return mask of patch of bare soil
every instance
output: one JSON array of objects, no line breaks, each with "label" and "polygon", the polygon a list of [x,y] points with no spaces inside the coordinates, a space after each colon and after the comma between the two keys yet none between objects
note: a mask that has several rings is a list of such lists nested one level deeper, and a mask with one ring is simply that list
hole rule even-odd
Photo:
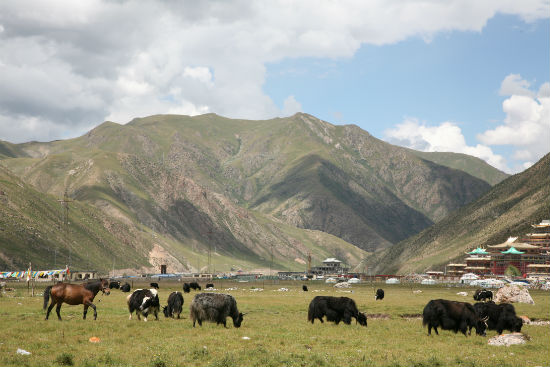
[{"label": "patch of bare soil", "polygon": [[380,319],[385,320],[390,319],[390,315],[389,314],[385,314],[379,313],[377,314],[367,314],[367,319]]},{"label": "patch of bare soil", "polygon": [[409,320],[420,320],[422,319],[422,315],[420,314],[401,314],[400,317]]}]

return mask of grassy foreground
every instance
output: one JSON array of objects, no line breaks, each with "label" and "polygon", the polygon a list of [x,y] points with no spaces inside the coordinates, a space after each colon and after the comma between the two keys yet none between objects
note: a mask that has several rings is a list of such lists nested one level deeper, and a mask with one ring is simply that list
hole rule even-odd
[{"label": "grassy foreground", "polygon": [[[283,283],[275,284],[214,282],[217,288],[239,287],[237,290],[225,291],[235,297],[241,312],[247,312],[242,327],[236,330],[230,321],[228,330],[210,323],[194,329],[189,319],[188,308],[194,293],[184,295],[184,318],[179,320],[166,319],[160,314],[160,321],[138,322],[135,318],[129,322],[125,299],[126,295],[115,289],[110,296],[98,295],[95,300],[98,310],[98,320],[93,322],[93,311],[89,311],[87,320],[82,320],[82,306],[63,305],[61,313],[64,320],[58,323],[54,309],[49,321],[44,320],[45,313],[42,309],[42,296],[29,297],[24,287],[0,297],[0,366],[57,366],[61,365],[96,366],[327,366],[550,366],[550,326],[526,325],[522,331],[532,338],[527,344],[508,347],[489,346],[486,339],[495,335],[496,331],[490,331],[487,338],[475,336],[466,337],[447,331],[428,337],[420,318],[413,316],[421,313],[424,306],[430,299],[442,298],[472,302],[473,289],[449,288],[436,286],[363,284],[354,286],[352,294],[323,284],[309,283],[310,292],[301,292],[301,283]],[[383,313],[384,317],[368,317],[368,327],[330,323],[310,325],[307,321],[307,306],[315,295],[347,296],[355,299],[360,310],[372,315]],[[516,304],[518,314],[537,319],[550,320],[550,293],[541,291],[530,291],[536,305]],[[161,283],[160,296],[163,305],[172,290],[182,290],[179,283]],[[385,288],[386,298],[382,301],[374,301],[374,290],[379,287]],[[17,348],[29,351],[31,355],[16,355]],[[457,296],[456,292],[468,290],[469,297]],[[91,337],[101,338],[99,343],[88,342]],[[252,292],[252,287],[261,287],[264,291]],[[288,292],[276,291],[282,287],[289,288]],[[419,288],[423,293],[413,294]]]}]

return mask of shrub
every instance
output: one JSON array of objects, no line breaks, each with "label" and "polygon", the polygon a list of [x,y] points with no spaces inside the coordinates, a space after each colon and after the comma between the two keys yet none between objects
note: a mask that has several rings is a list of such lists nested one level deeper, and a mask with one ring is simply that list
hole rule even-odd
[{"label": "shrub", "polygon": [[73,366],[74,364],[73,358],[72,354],[70,354],[65,352],[59,355],[58,355],[55,361],[59,364],[65,366]]}]

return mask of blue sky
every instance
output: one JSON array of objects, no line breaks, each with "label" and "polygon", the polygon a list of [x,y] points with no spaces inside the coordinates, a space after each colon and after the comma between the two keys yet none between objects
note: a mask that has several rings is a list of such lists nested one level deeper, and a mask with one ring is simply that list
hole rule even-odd
[{"label": "blue sky", "polygon": [[[495,15],[481,31],[453,31],[441,33],[428,40],[417,36],[394,44],[378,46],[364,45],[350,58],[339,59],[313,58],[287,59],[267,65],[267,77],[264,89],[281,107],[287,95],[293,95],[304,111],[330,122],[338,124],[356,124],[378,138],[385,138],[385,132],[404,120],[413,118],[429,126],[435,126],[446,121],[455,122],[460,128],[468,145],[478,144],[477,135],[500,124],[506,117],[502,107],[503,101],[508,97],[499,93],[503,81],[509,74],[518,74],[531,84],[531,89],[536,92],[546,82],[550,81],[550,21],[546,19],[528,23],[513,15]],[[512,145],[493,145],[492,150],[497,154],[508,157],[508,171],[516,171],[522,167],[512,157],[514,149]],[[545,141],[546,151],[550,152],[550,141]]]},{"label": "blue sky", "polygon": [[105,0],[0,1],[0,139],[16,143],[34,140],[45,141],[78,137],[107,119],[123,124],[137,117],[159,114],[195,115],[212,112],[231,118],[266,119],[306,112],[335,124],[354,123],[387,142],[427,151],[450,151],[474,155],[507,172],[521,172],[550,151],[550,127],[549,38],[550,0],[393,0],[373,1],[287,0],[171,2],[148,0],[116,2]]}]

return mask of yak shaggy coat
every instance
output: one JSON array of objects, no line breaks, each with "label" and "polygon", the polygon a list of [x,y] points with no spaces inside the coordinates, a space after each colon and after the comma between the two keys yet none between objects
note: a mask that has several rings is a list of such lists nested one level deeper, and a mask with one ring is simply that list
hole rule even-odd
[{"label": "yak shaggy coat", "polygon": [[227,294],[207,293],[200,293],[195,296],[190,306],[190,316],[193,322],[193,328],[196,322],[202,327],[202,321],[216,322],[216,324],[223,324],[226,328],[226,318],[231,317],[233,321],[234,327],[239,328],[243,320],[243,314],[239,312],[236,301],[232,296]]},{"label": "yak shaggy coat", "polygon": [[355,318],[358,323],[363,326],[367,326],[367,319],[365,314],[358,311],[355,301],[347,297],[317,296],[310,302],[308,313],[308,320],[313,324],[316,318],[320,320],[323,324],[323,317],[326,316],[327,321],[331,321],[337,324],[341,321],[349,325],[352,317]]},{"label": "yak shaggy coat", "polygon": [[431,335],[431,329],[434,328],[436,334],[439,335],[437,328],[439,327],[444,330],[452,330],[455,334],[459,331],[465,335],[468,330],[468,335],[471,334],[471,329],[475,328],[478,335],[485,335],[485,330],[487,326],[484,320],[480,319],[471,304],[465,302],[461,302],[438,299],[429,301],[423,311],[423,326],[428,326],[428,335]]},{"label": "yak shaggy coat", "polygon": [[129,319],[132,320],[132,314],[135,310],[138,320],[140,320],[140,315],[144,315],[144,321],[147,321],[147,318],[150,313],[154,314],[157,321],[158,319],[158,314],[160,307],[157,289],[137,289],[131,294],[127,297],[128,310],[130,314]]}]

